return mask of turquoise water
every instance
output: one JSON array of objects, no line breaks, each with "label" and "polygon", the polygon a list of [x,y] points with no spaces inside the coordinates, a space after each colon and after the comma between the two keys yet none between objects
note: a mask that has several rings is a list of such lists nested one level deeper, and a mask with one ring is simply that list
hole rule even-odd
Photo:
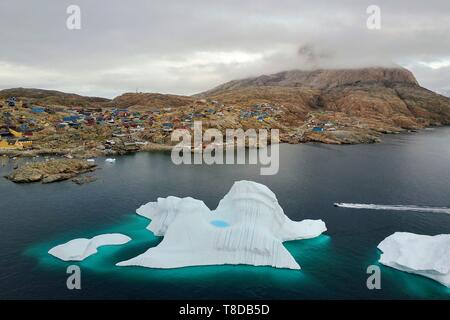
[{"label": "turquoise water", "polygon": [[[171,282],[175,280],[188,283],[210,280],[218,276],[222,278],[232,277],[235,269],[242,272],[242,276],[252,274],[258,278],[264,275],[280,283],[287,284],[292,281],[308,281],[304,273],[282,269],[275,269],[268,267],[236,266],[223,266],[189,267],[170,269],[150,269],[139,267],[119,267],[114,265],[118,262],[131,258],[151,247],[156,246],[162,238],[154,236],[151,232],[145,229],[150,220],[135,215],[131,215],[118,225],[83,233],[87,238],[98,234],[119,232],[130,236],[133,240],[122,246],[104,246],[99,248],[97,254],[93,255],[78,263],[82,270],[121,278],[135,281],[164,282],[164,278]],[[25,251],[25,255],[37,259],[42,268],[57,270],[64,269],[74,262],[65,262],[47,254],[48,250],[58,244],[70,240],[80,235],[74,233],[70,235],[66,234],[56,239],[32,246]],[[330,236],[323,235],[317,239],[305,240],[308,245],[309,259],[312,259],[311,253],[315,252],[319,253],[322,248],[326,247]],[[300,241],[293,241],[292,254],[298,257],[300,252],[296,249],[303,247]]]},{"label": "turquoise water", "polygon": [[[33,184],[18,185],[0,178],[0,299],[106,298],[154,299],[175,298],[338,299],[450,299],[450,290],[429,279],[395,270],[381,265],[381,290],[367,290],[367,266],[377,263],[380,253],[376,247],[384,238],[397,231],[404,231],[431,235],[450,232],[450,214],[416,212],[361,210],[333,207],[334,202],[450,207],[450,127],[408,135],[385,136],[383,144],[350,146],[300,145],[282,145],[280,149],[280,172],[274,176],[260,176],[258,165],[173,166],[168,153],[147,153],[118,157],[115,164],[104,165],[102,160],[96,161],[102,168],[96,172],[97,181],[80,186],[69,181],[47,185]],[[302,266],[301,271],[248,266],[209,266],[161,270],[135,267],[116,267],[116,263],[133,257],[158,244],[162,240],[146,229],[149,221],[133,213],[141,204],[171,195],[182,197],[189,196],[203,200],[213,210],[235,180],[252,180],[266,184],[276,195],[286,214],[293,220],[324,219],[329,231],[315,239],[286,242],[285,246]],[[99,248],[99,252],[78,263],[82,271],[82,290],[67,290],[66,285],[66,269],[71,263],[61,261],[47,254],[49,248],[75,238],[88,237],[110,232],[124,233],[133,239],[123,246],[107,246]],[[8,173],[14,163],[0,167],[2,175]]]}]

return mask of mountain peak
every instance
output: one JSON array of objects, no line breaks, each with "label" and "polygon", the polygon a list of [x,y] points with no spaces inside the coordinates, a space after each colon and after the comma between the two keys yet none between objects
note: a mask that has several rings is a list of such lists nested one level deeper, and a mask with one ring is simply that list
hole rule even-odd
[{"label": "mountain peak", "polygon": [[331,88],[343,85],[349,85],[359,83],[394,82],[407,83],[413,85],[419,85],[412,72],[404,68],[398,67],[394,68],[370,67],[371,68],[348,69],[328,69],[306,70],[293,70],[285,71],[269,75],[264,75],[243,79],[230,81],[200,94],[202,96],[212,95],[219,92],[248,87],[272,86],[293,87],[301,87],[319,89],[324,89]]}]

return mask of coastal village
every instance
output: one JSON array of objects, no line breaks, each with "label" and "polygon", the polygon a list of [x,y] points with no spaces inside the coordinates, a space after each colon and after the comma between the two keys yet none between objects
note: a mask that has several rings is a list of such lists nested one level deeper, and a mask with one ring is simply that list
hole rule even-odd
[{"label": "coastal village", "polygon": [[[201,121],[203,130],[212,127],[222,129],[240,127],[239,121],[253,128],[256,122],[261,127],[267,127],[280,114],[277,109],[269,105],[254,106],[245,111],[239,111],[210,100],[196,100],[188,106],[176,107],[169,106],[150,108],[131,107],[127,108],[111,105],[69,106],[39,103],[35,101],[18,97],[9,97],[0,101],[0,159],[11,159],[16,162],[20,159],[21,165],[14,165],[15,169],[7,178],[15,182],[40,182],[47,183],[70,179],[79,184],[96,180],[91,176],[77,178],[76,176],[96,170],[95,157],[106,157],[107,162],[115,162],[113,156],[141,151],[170,150],[172,145],[176,143],[171,141],[171,133],[176,129],[193,130],[195,121]],[[7,163],[3,160],[0,165]]]},{"label": "coastal village", "polygon": [[[269,141],[269,143],[291,143],[316,142],[334,144],[374,143],[380,141],[380,134],[413,131],[432,125],[448,124],[446,109],[448,99],[421,88],[414,83],[406,84],[395,82],[397,92],[379,83],[365,85],[352,83],[332,89],[317,89],[305,87],[288,87],[280,86],[228,88],[218,89],[193,96],[186,96],[152,93],[126,93],[113,99],[88,97],[51,90],[17,88],[0,90],[0,168],[5,166],[3,162],[11,160],[17,162],[11,167],[14,171],[6,177],[14,182],[51,182],[76,178],[80,174],[91,172],[97,167],[98,160],[115,163],[114,156],[143,151],[168,151],[180,141],[172,141],[172,132],[177,129],[183,129],[193,135],[197,128],[194,124],[200,121],[202,131],[212,128],[221,131],[223,141],[208,142],[229,147],[226,135],[226,129],[279,129],[279,141]],[[206,146],[204,142],[201,146],[191,145],[191,152],[201,152]],[[26,163],[18,166],[19,159]]]},{"label": "coastal village", "polygon": [[[203,130],[213,127],[222,130],[229,128],[263,128],[267,129],[276,128],[283,132],[298,133],[298,129],[292,130],[283,125],[283,117],[286,112],[283,107],[267,103],[253,104],[245,108],[237,108],[231,105],[227,106],[214,100],[206,99],[194,100],[191,105],[179,107],[145,108],[148,110],[140,111],[133,107],[129,108],[104,107],[100,104],[94,107],[46,105],[37,104],[27,100],[14,97],[0,100],[0,154],[13,156],[46,154],[55,155],[63,155],[67,157],[86,158],[149,150],[165,150],[174,144],[170,138],[171,131],[178,129],[193,130],[195,121],[202,121]],[[318,133],[337,129],[331,122],[315,122],[312,118],[304,124],[304,129]]]}]

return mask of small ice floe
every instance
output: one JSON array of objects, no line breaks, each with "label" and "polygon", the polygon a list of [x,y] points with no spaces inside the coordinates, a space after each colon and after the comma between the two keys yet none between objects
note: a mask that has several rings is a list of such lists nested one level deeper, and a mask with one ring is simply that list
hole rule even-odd
[{"label": "small ice floe", "polygon": [[433,236],[423,235],[405,232],[397,232],[384,239],[377,247],[383,252],[380,257],[379,262],[387,266],[403,271],[416,274],[430,278],[450,288],[450,234],[442,234]]},{"label": "small ice floe", "polygon": [[96,236],[90,239],[82,238],[74,239],[68,242],[54,247],[48,251],[48,253],[64,261],[81,261],[90,256],[97,253],[97,248],[101,246],[110,245],[121,245],[128,242],[132,239],[125,235],[117,233],[112,234],[105,234]]},{"label": "small ice floe", "polygon": [[105,162],[110,163],[115,163],[116,161],[116,159],[114,158],[109,158],[105,159]]}]

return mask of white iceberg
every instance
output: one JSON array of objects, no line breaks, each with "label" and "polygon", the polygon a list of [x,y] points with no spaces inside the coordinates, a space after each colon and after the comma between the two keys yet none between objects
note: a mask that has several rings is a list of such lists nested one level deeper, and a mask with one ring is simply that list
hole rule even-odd
[{"label": "white iceberg", "polygon": [[276,198],[275,194],[264,185],[248,181],[235,182],[228,194],[221,200],[216,210],[212,211],[201,201],[191,198],[180,198],[176,197],[158,198],[156,202],[151,202],[142,206],[136,212],[152,220],[147,228],[156,235],[164,237],[159,245],[149,249],[144,253],[127,261],[119,262],[117,266],[140,266],[154,268],[175,268],[189,266],[235,264],[244,264],[260,266],[270,266],[279,268],[300,269],[299,265],[282,244],[285,241],[311,238],[316,237],[326,231],[325,223],[321,220],[305,220],[298,222],[292,221],[285,215]]},{"label": "white iceberg", "polygon": [[450,234],[442,234],[434,236],[422,235],[404,232],[396,232],[385,239],[377,246],[382,252],[379,262],[387,266],[403,271],[416,274],[433,279],[450,288]]},{"label": "white iceberg", "polygon": [[67,261],[81,261],[90,256],[97,253],[97,248],[101,246],[110,245],[121,245],[128,242],[132,239],[125,235],[117,233],[112,234],[105,234],[96,236],[90,239],[82,238],[74,239],[63,244],[54,247],[48,251],[48,253],[62,260]]}]

